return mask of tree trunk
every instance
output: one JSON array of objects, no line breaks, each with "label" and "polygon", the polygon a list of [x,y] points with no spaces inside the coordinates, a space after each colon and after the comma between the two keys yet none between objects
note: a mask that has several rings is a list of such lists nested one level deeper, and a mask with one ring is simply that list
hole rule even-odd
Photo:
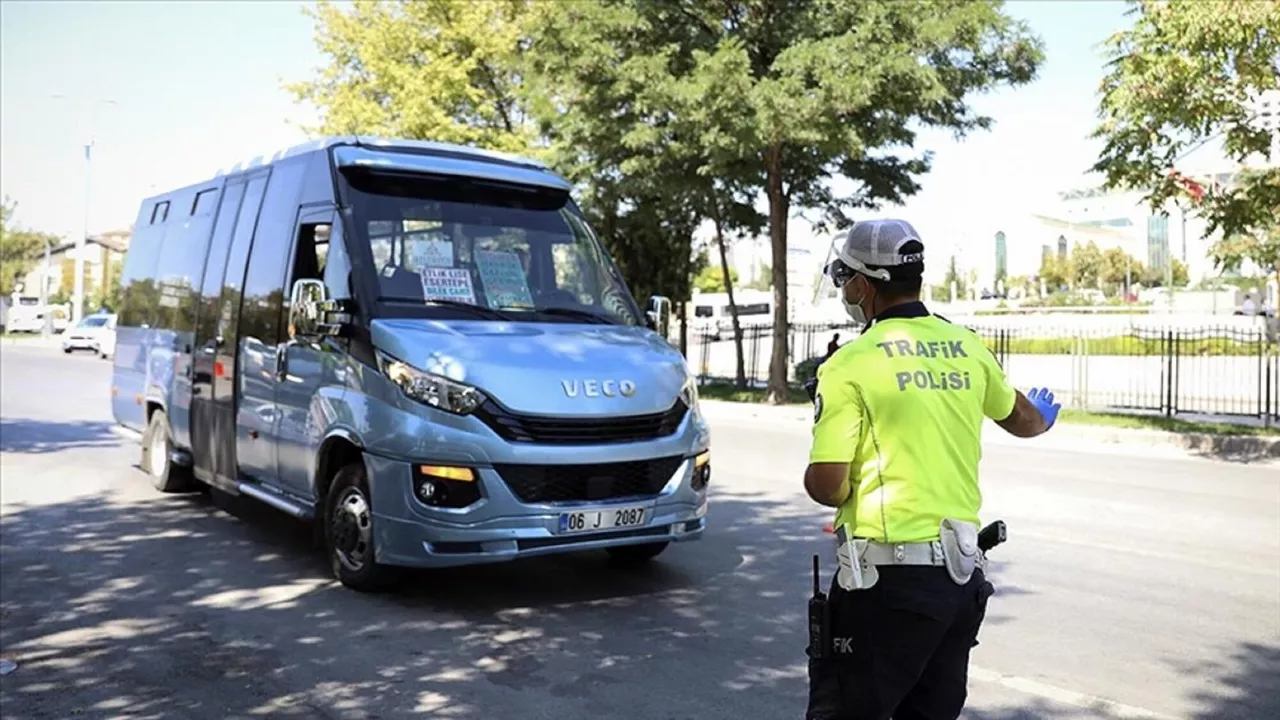
[{"label": "tree trunk", "polygon": [[682,356],[688,359],[688,342],[687,309],[688,301],[681,301],[678,306],[679,328],[679,348]]},{"label": "tree trunk", "polygon": [[746,384],[743,339],[743,335],[735,300],[732,280],[728,262],[722,221],[719,211],[718,200],[714,195],[709,203],[713,222],[716,241],[718,246],[723,278],[730,310],[736,357],[735,387],[745,388]]},{"label": "tree trunk", "polygon": [[773,264],[771,269],[774,305],[771,360],[765,401],[771,404],[784,404],[789,396],[788,379],[788,341],[789,337],[787,283],[787,239],[788,199],[784,191],[782,173],[782,144],[770,146],[766,154],[767,190],[769,205],[769,222]]}]

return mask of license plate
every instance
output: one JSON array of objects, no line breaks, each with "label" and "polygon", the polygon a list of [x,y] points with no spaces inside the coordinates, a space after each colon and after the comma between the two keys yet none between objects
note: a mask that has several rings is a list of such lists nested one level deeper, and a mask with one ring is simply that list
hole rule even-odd
[{"label": "license plate", "polygon": [[636,527],[644,525],[647,519],[645,508],[633,506],[613,509],[581,511],[562,513],[559,517],[559,532],[564,533],[587,532],[607,529]]}]

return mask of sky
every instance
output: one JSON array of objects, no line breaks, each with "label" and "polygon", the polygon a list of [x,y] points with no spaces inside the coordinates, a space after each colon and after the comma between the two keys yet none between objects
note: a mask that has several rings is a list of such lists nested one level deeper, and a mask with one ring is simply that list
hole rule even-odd
[{"label": "sky", "polygon": [[[0,4],[0,194],[17,203],[15,220],[23,226],[72,237],[86,226],[91,234],[129,227],[144,197],[205,178],[236,161],[306,140],[302,126],[315,119],[312,109],[294,103],[283,84],[311,77],[324,62],[313,44],[313,24],[297,2],[116,2],[40,0],[6,0]],[[1046,41],[1046,60],[1034,84],[974,98],[973,107],[994,119],[994,127],[958,141],[948,133],[922,133],[916,147],[935,151],[933,170],[922,178],[922,190],[901,207],[885,207],[878,214],[906,218],[917,227],[930,251],[950,254],[990,245],[991,219],[1015,208],[1029,212],[1051,205],[1056,192],[1088,184],[1085,174],[1101,145],[1086,138],[1096,123],[1096,89],[1103,72],[1099,43],[1128,24],[1123,3],[1098,0],[1009,2],[1007,12],[1025,21]],[[791,221],[791,240],[825,254],[826,239],[814,235],[803,221]],[[85,163],[84,145],[93,138],[92,163]],[[940,274],[943,262],[929,265]]]}]

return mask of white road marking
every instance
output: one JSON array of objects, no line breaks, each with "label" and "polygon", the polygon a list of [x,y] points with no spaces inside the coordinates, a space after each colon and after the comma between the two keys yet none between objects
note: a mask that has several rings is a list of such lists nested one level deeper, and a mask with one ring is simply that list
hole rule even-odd
[{"label": "white road marking", "polygon": [[1170,716],[1143,708],[1116,702],[1083,693],[1060,688],[1027,678],[1003,674],[990,670],[970,665],[969,676],[971,680],[998,685],[1025,694],[1050,701],[1087,709],[1109,717],[1122,718],[1142,718],[1154,720],[1177,720],[1176,716]]}]

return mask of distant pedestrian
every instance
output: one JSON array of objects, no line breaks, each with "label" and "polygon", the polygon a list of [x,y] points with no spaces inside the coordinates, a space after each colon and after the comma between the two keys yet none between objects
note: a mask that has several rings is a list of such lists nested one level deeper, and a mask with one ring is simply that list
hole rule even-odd
[{"label": "distant pedestrian", "polygon": [[829,342],[827,348],[827,356],[828,358],[834,354],[840,347],[839,341],[840,333],[835,333]]}]

